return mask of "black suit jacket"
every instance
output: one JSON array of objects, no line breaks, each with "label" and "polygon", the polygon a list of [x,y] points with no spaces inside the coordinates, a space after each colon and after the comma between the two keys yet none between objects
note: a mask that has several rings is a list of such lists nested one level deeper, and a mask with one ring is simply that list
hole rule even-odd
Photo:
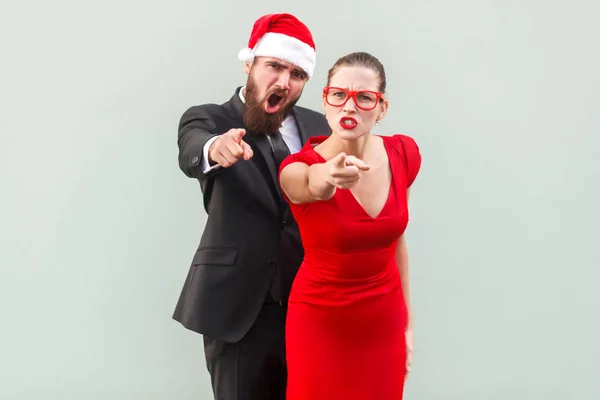
[{"label": "black suit jacket", "polygon": [[[185,112],[180,121],[178,139],[180,169],[189,177],[199,179],[208,219],[197,250],[194,256],[174,313],[173,318],[191,330],[216,339],[233,342],[242,338],[254,322],[268,293],[275,269],[279,268],[284,278],[283,297],[287,298],[292,281],[303,258],[303,250],[297,226],[286,203],[282,201],[275,164],[267,137],[247,132],[243,138],[253,149],[254,156],[248,161],[241,159],[229,168],[222,168],[203,174],[201,161],[204,145],[211,137],[224,133],[233,128],[244,128],[242,116],[245,104],[239,99],[239,87],[230,100],[222,105],[210,104],[192,107]],[[330,130],[324,115],[295,105],[293,111],[303,146],[310,136],[330,135]]]}]

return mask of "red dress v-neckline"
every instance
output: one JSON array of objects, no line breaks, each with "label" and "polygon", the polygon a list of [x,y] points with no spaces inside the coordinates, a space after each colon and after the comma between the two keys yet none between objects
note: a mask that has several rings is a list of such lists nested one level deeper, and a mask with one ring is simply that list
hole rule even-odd
[{"label": "red dress v-neckline", "polygon": [[[384,136],[378,136],[382,138],[384,146],[388,159],[388,167],[390,170],[391,177],[387,195],[386,200],[376,216],[369,214],[362,204],[358,200],[355,196],[350,189],[341,189],[342,193],[349,195],[352,199],[352,203],[356,205],[365,216],[372,220],[376,220],[382,216],[384,212],[388,207],[391,202],[395,180],[394,176],[395,174],[394,168],[392,166],[390,153],[389,148],[389,144]],[[328,161],[311,146],[311,150],[318,156],[318,158],[324,162]]]}]

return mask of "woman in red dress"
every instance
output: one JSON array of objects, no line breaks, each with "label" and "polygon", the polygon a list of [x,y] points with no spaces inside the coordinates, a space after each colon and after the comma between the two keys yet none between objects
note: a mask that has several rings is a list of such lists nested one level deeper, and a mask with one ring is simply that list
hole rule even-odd
[{"label": "woman in red dress", "polygon": [[280,166],[280,185],[299,226],[305,251],[305,257],[293,284],[289,300],[286,330],[286,347],[288,366],[287,400],[402,400],[406,374],[410,366],[412,335],[408,282],[408,260],[404,232],[408,222],[408,193],[421,165],[420,151],[414,140],[405,135],[379,136],[370,133],[373,126],[385,116],[389,104],[384,95],[386,82],[384,68],[376,58],[366,53],[353,53],[339,59],[329,72],[327,85],[323,91],[323,107],[332,131],[331,136],[311,139],[300,152],[288,157]]}]

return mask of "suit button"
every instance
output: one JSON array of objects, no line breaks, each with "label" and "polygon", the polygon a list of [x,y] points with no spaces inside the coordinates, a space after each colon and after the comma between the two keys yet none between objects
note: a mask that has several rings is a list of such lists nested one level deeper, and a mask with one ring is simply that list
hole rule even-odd
[{"label": "suit button", "polygon": [[267,262],[269,266],[274,267],[276,264],[277,263],[273,260],[270,260]]},{"label": "suit button", "polygon": [[199,157],[198,156],[194,156],[191,161],[193,165],[194,164],[197,164],[199,160]]},{"label": "suit button", "polygon": [[284,230],[289,226],[289,222],[284,220],[281,224],[281,229]]}]

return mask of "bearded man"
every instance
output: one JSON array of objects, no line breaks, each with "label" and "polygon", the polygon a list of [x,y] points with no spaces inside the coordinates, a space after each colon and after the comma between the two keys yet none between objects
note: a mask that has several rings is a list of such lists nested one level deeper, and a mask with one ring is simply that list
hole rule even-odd
[{"label": "bearded man", "polygon": [[270,14],[259,18],[255,23],[247,47],[238,54],[248,78],[245,87],[238,88],[230,100],[222,104],[208,104],[191,107],[182,116],[178,132],[179,166],[186,176],[199,180],[208,218],[199,246],[194,256],[173,316],[186,328],[203,335],[205,356],[215,400],[284,400],[286,383],[285,347],[284,341],[287,300],[292,282],[303,257],[303,250],[297,226],[281,193],[278,181],[279,164],[288,154],[298,152],[311,136],[330,135],[330,130],[324,115],[295,105],[315,68],[315,46],[309,29],[291,14]]}]

